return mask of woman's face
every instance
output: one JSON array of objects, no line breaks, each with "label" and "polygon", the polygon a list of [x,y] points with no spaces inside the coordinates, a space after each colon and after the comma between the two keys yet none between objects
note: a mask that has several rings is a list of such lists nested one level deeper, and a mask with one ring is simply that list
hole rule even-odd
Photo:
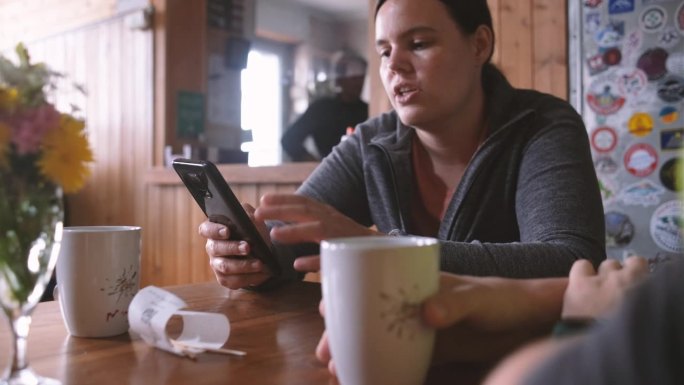
[{"label": "woman's face", "polygon": [[466,36],[449,15],[446,6],[438,0],[388,0],[378,11],[376,19],[376,48],[380,57],[380,73],[384,87],[393,106],[404,124],[418,128],[447,126],[458,122],[458,116],[470,106],[481,88],[480,78],[481,66],[487,58],[481,53],[474,36]]}]

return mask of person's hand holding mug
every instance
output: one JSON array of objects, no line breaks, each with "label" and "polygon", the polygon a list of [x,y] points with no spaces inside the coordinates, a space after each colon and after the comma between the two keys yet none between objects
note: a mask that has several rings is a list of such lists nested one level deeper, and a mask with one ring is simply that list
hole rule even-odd
[{"label": "person's hand holding mug", "polygon": [[[499,358],[531,338],[546,333],[560,316],[562,299],[567,283],[567,278],[528,279],[524,280],[490,277],[475,277],[441,273],[439,292],[429,298],[423,303],[421,311],[423,322],[428,326],[438,330],[432,362],[436,364],[447,362],[486,362]],[[316,357],[334,373],[334,366],[329,348],[327,334],[325,331],[316,349]],[[318,310],[325,316],[325,307],[322,302]]]}]

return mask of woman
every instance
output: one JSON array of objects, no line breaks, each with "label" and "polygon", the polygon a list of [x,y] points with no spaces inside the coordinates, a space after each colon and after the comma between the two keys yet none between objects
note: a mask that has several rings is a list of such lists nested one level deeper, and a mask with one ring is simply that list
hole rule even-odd
[{"label": "woman", "polygon": [[[585,257],[596,265],[605,258],[603,212],[583,121],[565,101],[535,91],[514,89],[490,62],[494,44],[491,16],[485,0],[380,0],[376,9],[376,50],[381,59],[379,75],[395,110],[358,125],[353,136],[340,143],[293,195],[277,194],[263,196],[254,220],[279,220],[288,224],[271,228],[270,238],[280,246],[319,241],[326,238],[382,233],[395,235],[410,234],[433,236],[441,241],[443,271],[472,275],[495,275],[519,278],[567,275],[574,260]],[[230,232],[222,225],[206,222],[200,226],[200,233],[207,238],[207,251],[219,283],[232,288],[260,285],[270,277],[260,262],[249,257],[249,244],[227,240]],[[318,256],[300,257],[293,264],[298,271],[310,271],[318,269]],[[285,265],[300,254],[287,247],[278,247]]]}]

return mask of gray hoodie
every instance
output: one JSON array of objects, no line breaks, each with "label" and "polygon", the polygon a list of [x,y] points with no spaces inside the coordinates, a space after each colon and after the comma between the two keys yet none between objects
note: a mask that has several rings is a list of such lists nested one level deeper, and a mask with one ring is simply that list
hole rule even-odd
[{"label": "gray hoodie", "polygon": [[[530,90],[514,89],[497,69],[489,65],[484,68],[483,78],[490,129],[487,138],[474,154],[451,200],[436,236],[441,242],[441,267],[444,271],[472,275],[491,275],[520,278],[566,276],[574,260],[585,258],[597,265],[605,258],[604,217],[599,189],[591,157],[587,133],[580,117],[568,103],[553,96]],[[353,135],[338,145],[321,163],[297,192],[328,204],[363,225],[375,225],[381,233],[411,234],[410,202],[414,197],[414,179],[411,157],[411,141],[415,133],[413,128],[403,125],[395,112],[389,112],[358,125]]]}]

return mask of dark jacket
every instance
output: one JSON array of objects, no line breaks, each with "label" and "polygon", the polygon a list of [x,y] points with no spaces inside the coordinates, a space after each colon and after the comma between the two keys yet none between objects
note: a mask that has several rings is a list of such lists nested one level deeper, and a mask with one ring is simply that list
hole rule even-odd
[{"label": "dark jacket", "polygon": [[[581,118],[568,103],[555,97],[535,91],[513,89],[501,73],[492,66],[487,66],[483,77],[490,131],[486,139],[473,156],[448,207],[437,236],[441,241],[442,269],[449,272],[473,275],[494,275],[520,278],[567,275],[575,259],[587,258],[597,265],[605,256],[604,218],[599,189],[592,162],[587,134]],[[414,129],[403,125],[394,111],[358,125],[354,134],[337,146],[304,183],[297,192],[331,205],[344,214],[366,226],[376,225],[378,230],[385,233],[410,233],[411,225],[410,211],[414,181],[411,157],[411,141],[415,133]]]}]

